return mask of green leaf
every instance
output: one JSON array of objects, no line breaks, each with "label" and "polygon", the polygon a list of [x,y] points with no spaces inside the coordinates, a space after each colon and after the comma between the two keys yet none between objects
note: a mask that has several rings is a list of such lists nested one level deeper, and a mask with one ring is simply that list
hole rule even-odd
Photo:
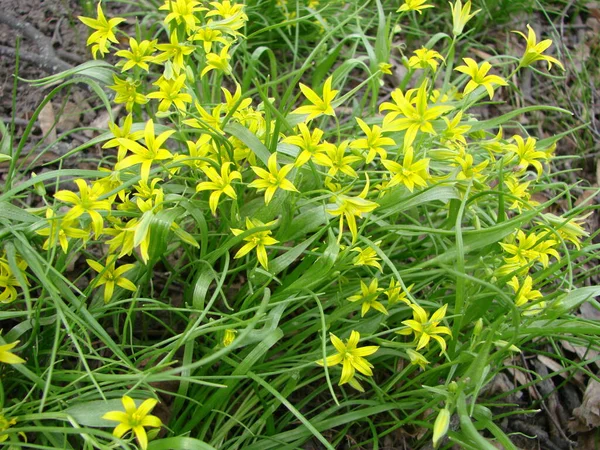
[{"label": "green leaf", "polygon": [[495,129],[512,119],[518,116],[529,112],[538,111],[550,111],[559,112],[568,115],[573,115],[570,111],[562,108],[542,105],[535,105],[521,108],[509,112],[501,116],[488,120],[476,122],[470,122],[471,126],[470,133],[482,130],[486,130]]},{"label": "green leaf", "polygon": [[172,437],[149,442],[148,450],[171,450],[175,449],[180,450],[216,450],[214,447],[200,440],[188,437]]},{"label": "green leaf", "polygon": [[547,311],[549,318],[556,318],[573,310],[578,307],[583,303],[595,297],[600,296],[600,286],[590,286],[576,289],[565,294],[555,300]]},{"label": "green leaf", "polygon": [[242,141],[264,164],[266,166],[271,153],[263,143],[250,131],[245,127],[237,123],[229,123],[225,128],[225,132],[229,133]]},{"label": "green leaf", "polygon": [[0,202],[0,218],[9,220],[14,222],[31,223],[36,223],[43,219],[38,217],[10,203],[6,202]]},{"label": "green leaf", "polygon": [[321,205],[304,211],[294,218],[289,226],[284,228],[282,226],[276,237],[280,242],[292,241],[300,237],[311,233],[319,229],[323,224],[327,223],[327,215],[325,207],[326,206]]},{"label": "green leaf", "polygon": [[[451,186],[438,185],[431,188],[413,195],[407,196],[407,189],[401,186],[391,190],[387,195],[376,201],[380,206],[375,210],[380,218],[386,217],[399,212],[404,211],[421,204],[436,201],[446,202],[452,199],[460,199],[459,195],[455,187]],[[381,213],[385,213],[382,217]]]},{"label": "green leaf", "polygon": [[[122,403],[121,399],[113,399],[105,401],[101,400],[82,403],[77,404],[66,409],[63,412],[74,418],[79,425],[94,427],[115,427],[118,423],[114,421],[107,420],[102,418],[103,415],[111,411],[124,411],[124,407]],[[144,401],[134,399],[137,407]]]}]

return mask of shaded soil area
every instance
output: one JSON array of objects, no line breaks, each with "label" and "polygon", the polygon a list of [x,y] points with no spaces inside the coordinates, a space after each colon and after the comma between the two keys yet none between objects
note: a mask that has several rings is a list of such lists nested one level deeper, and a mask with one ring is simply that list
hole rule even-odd
[{"label": "shaded soil area", "polygon": [[[20,34],[20,48],[21,52],[19,76],[26,79],[37,79],[51,74],[54,67],[56,72],[81,63],[87,59],[88,53],[85,47],[85,43],[88,33],[87,27],[76,19],[82,13],[80,2],[76,0],[42,0],[28,1],[0,0],[0,15],[3,19],[0,24],[0,85],[2,93],[0,104],[0,114],[3,118],[10,117],[12,112],[12,93],[15,68],[15,57],[11,49],[15,48]],[[45,90],[32,88],[27,83],[19,82],[17,89],[17,103],[16,118],[27,120],[46,94]],[[54,65],[43,65],[52,52],[56,60]],[[63,62],[64,66],[59,65],[59,61]]]}]

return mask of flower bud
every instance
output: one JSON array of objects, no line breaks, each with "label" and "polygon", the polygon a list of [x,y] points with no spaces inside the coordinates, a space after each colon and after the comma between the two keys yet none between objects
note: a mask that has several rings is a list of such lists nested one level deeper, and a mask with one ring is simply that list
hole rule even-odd
[{"label": "flower bud", "polygon": [[226,329],[222,340],[222,344],[225,348],[226,347],[232,344],[232,343],[235,339],[237,331],[238,330],[230,329]]},{"label": "flower bud", "polygon": [[433,429],[433,444],[436,449],[440,441],[446,434],[448,430],[449,426],[450,418],[450,412],[447,408],[443,408],[439,413],[435,421]]},{"label": "flower bud", "polygon": [[479,318],[475,323],[473,331],[473,335],[475,336],[479,336],[481,334],[483,326],[483,322],[482,318]]}]

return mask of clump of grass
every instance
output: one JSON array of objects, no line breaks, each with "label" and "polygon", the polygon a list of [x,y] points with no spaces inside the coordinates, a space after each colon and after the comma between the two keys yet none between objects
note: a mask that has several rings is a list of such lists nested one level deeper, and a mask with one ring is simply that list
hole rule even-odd
[{"label": "clump of grass", "polygon": [[[569,195],[570,185],[553,181],[552,164],[555,143],[570,131],[542,140],[530,135],[513,119],[538,110],[569,113],[553,106],[529,106],[481,121],[476,109],[512,88],[510,80],[542,62],[560,76],[562,66],[529,29],[524,55],[506,55],[493,65],[473,55],[460,59],[464,36],[480,11],[458,0],[446,12],[450,27],[431,38],[423,48],[408,49],[403,78],[390,93],[385,90],[393,74],[392,45],[405,23],[416,25],[432,5],[408,0],[397,10],[386,10],[381,3],[345,2],[343,8],[329,2],[212,3],[178,0],[127,18],[130,28],[122,18],[107,18],[99,3],[95,16],[80,18],[94,30],[87,43],[96,57],[116,56],[115,66],[98,61],[41,82],[62,82],[45,101],[70,84],[85,81],[107,106],[123,105],[125,112],[75,153],[97,144],[104,150],[96,171],[55,169],[34,177],[16,165],[31,127],[16,146],[7,146],[10,173],[2,196],[1,313],[8,325],[0,338],[2,367],[0,439],[17,448],[192,448],[263,449],[301,446],[312,438],[327,448],[373,446],[403,427],[420,427],[412,447],[460,445],[465,448],[516,448],[495,420],[492,402],[481,394],[506,361],[541,338],[592,341],[600,327],[569,313],[598,293],[598,287],[585,287],[575,270],[596,253],[584,225],[585,203],[556,216],[547,209]],[[550,200],[539,204],[534,194],[544,191]]]}]

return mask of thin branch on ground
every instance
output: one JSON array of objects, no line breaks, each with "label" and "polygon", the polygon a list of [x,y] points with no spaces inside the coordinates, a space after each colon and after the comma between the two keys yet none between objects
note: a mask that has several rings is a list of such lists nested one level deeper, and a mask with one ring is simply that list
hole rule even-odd
[{"label": "thin branch on ground", "polygon": [[[5,11],[0,11],[0,23],[7,25],[20,34],[36,45],[40,52],[39,54],[28,53],[21,50],[20,55],[21,59],[34,63],[44,70],[53,73],[61,72],[73,67],[61,59],[57,56],[51,43],[51,39],[42,33],[30,24],[20,19]],[[1,46],[0,54],[7,56],[15,56],[15,50],[10,47]]]}]

